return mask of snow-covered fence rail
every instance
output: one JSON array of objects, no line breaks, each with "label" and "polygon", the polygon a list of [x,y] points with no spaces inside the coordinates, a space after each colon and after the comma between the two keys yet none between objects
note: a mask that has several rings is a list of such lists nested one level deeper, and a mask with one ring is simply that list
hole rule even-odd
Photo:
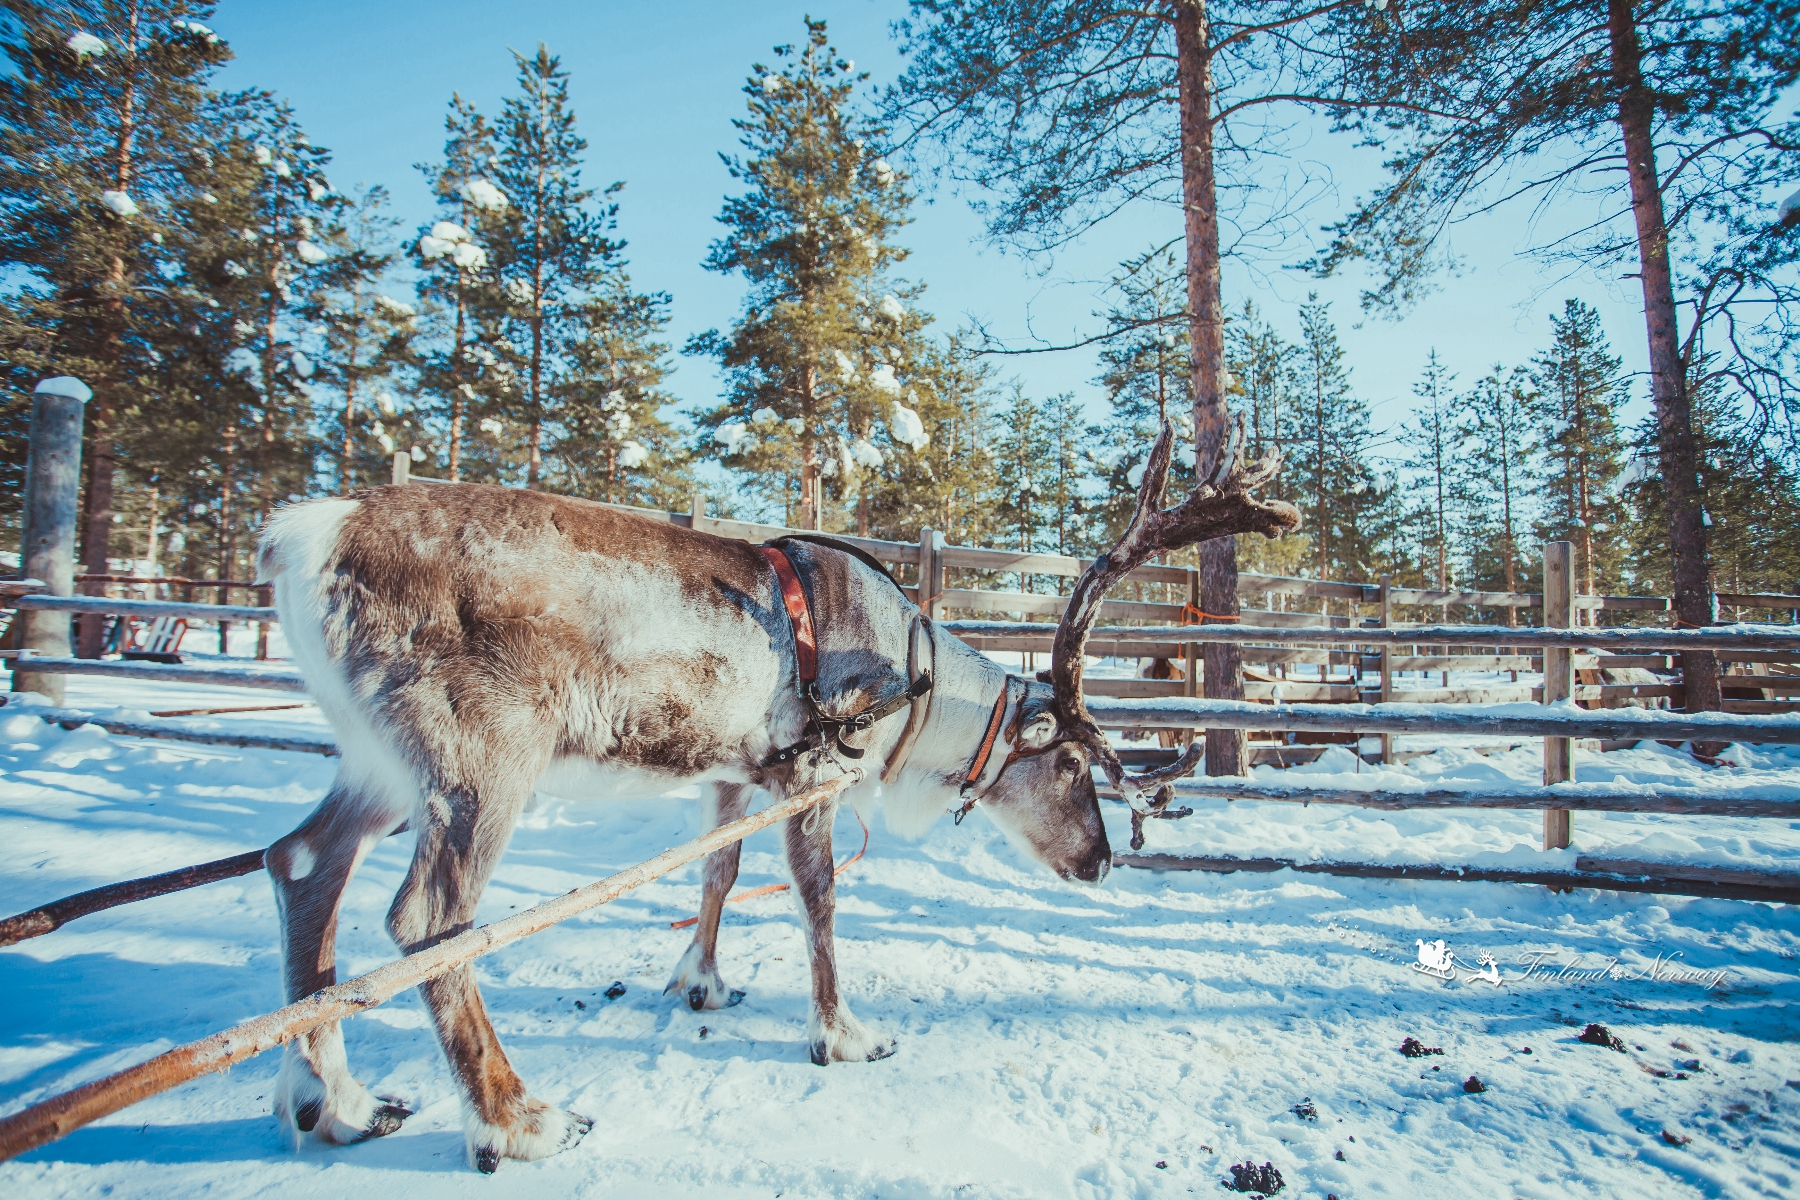
[{"label": "snow-covered fence rail", "polygon": [[1686,865],[1600,859],[1578,855],[1575,870],[1360,862],[1224,856],[1196,856],[1153,853],[1115,853],[1113,865],[1160,871],[1180,870],[1218,873],[1291,871],[1342,877],[1457,882],[1498,882],[1532,884],[1561,889],[1581,888],[1787,903],[1800,903],[1800,875]]},{"label": "snow-covered fence rail", "polygon": [[296,671],[266,666],[246,667],[226,665],[173,664],[50,656],[26,658],[32,675],[90,675],[176,683],[203,684],[305,693],[307,688],[303,677]]},{"label": "snow-covered fence rail", "polygon": [[1800,744],[1800,714],[1758,714],[1692,713],[1637,709],[1585,710],[1571,706],[1526,704],[1468,706],[1393,704],[1362,705],[1297,704],[1274,706],[1247,702],[1178,697],[1138,700],[1095,697],[1087,701],[1088,710],[1103,727],[1161,729],[1235,728],[1248,731],[1309,730],[1329,732],[1518,735],[1533,737],[1790,744]]},{"label": "snow-covered fence rail", "polygon": [[73,614],[118,615],[146,618],[173,617],[204,620],[277,624],[277,609],[265,607],[190,602],[119,599],[104,597],[62,597],[38,594],[20,596],[9,601],[8,606],[24,611],[56,612]]},{"label": "snow-covered fence rail", "polygon": [[168,1091],[203,1074],[219,1072],[324,1025],[368,1010],[400,993],[501,948],[610,901],[673,870],[769,826],[831,800],[861,776],[854,772],[793,795],[607,878],[589,884],[490,925],[478,927],[358,977],[318,991],[300,1001],[195,1042],[180,1046],[138,1065],[41,1102],[0,1120],[0,1161],[9,1160],[144,1099]]},{"label": "snow-covered fence rail", "polygon": [[[1495,789],[1491,788],[1363,789],[1260,782],[1243,779],[1179,780],[1172,786],[1177,799],[1247,801],[1350,806],[1389,811],[1429,809],[1563,809],[1579,812],[1651,813],[1684,816],[1762,817],[1800,821],[1800,795],[1775,796],[1754,788],[1708,791],[1692,788],[1567,784],[1538,788]],[[1116,790],[1102,784],[1099,794],[1110,799],[1121,798]]]},{"label": "snow-covered fence rail", "polygon": [[[1231,625],[1095,628],[1088,641],[1089,653],[1107,653],[1110,643],[1121,640],[1174,644],[1197,643],[1332,645],[1353,641],[1360,644],[1397,645],[1422,644],[1477,647],[1564,648],[1572,650],[1736,650],[1786,652],[1800,658],[1800,627],[1767,625],[1739,625],[1689,629],[1589,627],[1563,628],[1450,625],[1344,630],[1278,628],[1241,624]],[[959,620],[942,622],[940,627],[959,636],[1045,636],[1054,634],[1056,626],[1038,623]]]}]

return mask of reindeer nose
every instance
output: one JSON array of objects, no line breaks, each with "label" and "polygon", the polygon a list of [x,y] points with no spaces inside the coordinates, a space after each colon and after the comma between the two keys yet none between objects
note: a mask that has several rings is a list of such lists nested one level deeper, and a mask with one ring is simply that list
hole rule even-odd
[{"label": "reindeer nose", "polygon": [[1110,871],[1110,848],[1103,847],[1092,859],[1076,868],[1071,875],[1077,881],[1098,886]]}]

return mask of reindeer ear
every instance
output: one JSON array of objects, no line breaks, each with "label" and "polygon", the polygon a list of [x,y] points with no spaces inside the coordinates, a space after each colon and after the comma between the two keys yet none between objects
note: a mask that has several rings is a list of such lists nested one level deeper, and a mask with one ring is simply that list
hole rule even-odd
[{"label": "reindeer ear", "polygon": [[1018,748],[1036,750],[1048,745],[1058,734],[1058,724],[1053,714],[1047,712],[1041,714],[1031,721],[1021,732],[1018,739]]}]

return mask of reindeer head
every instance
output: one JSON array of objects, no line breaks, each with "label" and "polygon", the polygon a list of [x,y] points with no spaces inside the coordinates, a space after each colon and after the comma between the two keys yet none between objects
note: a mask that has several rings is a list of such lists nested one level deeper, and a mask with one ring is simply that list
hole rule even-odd
[{"label": "reindeer head", "polygon": [[1216,538],[1254,531],[1273,538],[1300,525],[1299,511],[1287,503],[1256,500],[1250,492],[1276,475],[1280,457],[1273,453],[1248,468],[1240,460],[1244,426],[1240,416],[1212,478],[1200,480],[1182,503],[1166,510],[1159,507],[1170,464],[1173,430],[1166,420],[1149,453],[1133,517],[1115,547],[1098,557],[1078,579],[1055,636],[1051,668],[1020,699],[1010,738],[1011,756],[983,803],[1000,826],[1025,844],[1039,860],[1065,878],[1098,883],[1110,862],[1110,851],[1099,813],[1090,767],[1096,762],[1134,808],[1134,845],[1144,817],[1165,809],[1173,795],[1167,783],[1192,772],[1200,761],[1201,745],[1195,742],[1175,765],[1137,776],[1129,776],[1087,710],[1081,692],[1085,645],[1107,590],[1154,556]]}]

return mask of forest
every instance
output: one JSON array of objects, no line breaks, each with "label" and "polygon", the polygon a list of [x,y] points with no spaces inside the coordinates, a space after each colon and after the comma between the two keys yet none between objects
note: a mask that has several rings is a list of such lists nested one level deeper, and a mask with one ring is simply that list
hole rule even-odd
[{"label": "forest", "polygon": [[[66,374],[88,382],[82,562],[192,578],[248,578],[257,531],[279,505],[385,483],[396,452],[418,473],[682,511],[699,492],[713,514],[907,540],[929,526],[957,543],[1083,555],[1105,547],[1128,518],[1150,438],[1167,418],[1186,449],[1179,484],[1218,437],[1207,413],[1242,415],[1251,454],[1280,450],[1277,495],[1303,510],[1298,536],[1235,547],[1237,568],[1328,579],[1531,592],[1542,540],[1574,541],[1583,592],[1670,594],[1683,548],[1698,544],[1714,590],[1800,590],[1800,444],[1794,437],[1800,134],[1791,109],[1800,45],[1794,5],[1650,4],[1584,3],[1174,5],[1154,21],[1121,4],[916,3],[893,31],[909,55],[901,78],[878,87],[816,19],[745,68],[731,176],[705,266],[743,285],[736,322],[673,344],[667,294],[637,288],[620,231],[622,196],[589,155],[562,64],[548,46],[517,53],[514,91],[491,112],[447,96],[441,157],[421,165],[439,211],[409,227],[379,184],[343,190],[300,114],[268,92],[216,86],[231,50],[187,0],[9,3],[0,91],[0,515],[15,542],[32,387]],[[1364,312],[1337,312],[1316,297],[1289,313],[1219,290],[1219,235],[1191,217],[1187,238],[1121,262],[1096,313],[1104,410],[1019,384],[983,329],[934,317],[925,280],[907,274],[906,230],[922,189],[937,177],[984,186],[992,236],[1045,247],[1101,219],[1120,189],[1179,205],[1195,194],[1186,149],[1203,143],[1221,198],[1255,182],[1267,161],[1247,149],[1249,123],[1278,103],[1319,114],[1384,157],[1390,177],[1322,230],[1304,270],[1365,272]],[[1404,318],[1443,268],[1440,230],[1474,205],[1531,216],[1572,188],[1609,189],[1616,219],[1543,252],[1562,263],[1561,305],[1525,362],[1449,362],[1430,351],[1403,421],[1379,428],[1349,369],[1360,317]],[[1582,289],[1598,272],[1652,278],[1629,218],[1646,210],[1617,167],[1638,127],[1657,154],[1669,331],[1651,326],[1651,376],[1625,371],[1616,344],[1647,331],[1605,328]],[[715,363],[727,383],[714,404],[678,406],[666,384],[685,359]],[[1579,25],[1585,31],[1526,75],[1507,54]],[[1652,110],[1637,118],[1618,52],[1633,35]],[[1184,78],[1198,45],[1218,83]],[[992,69],[999,45],[1019,47],[1014,76]],[[1626,420],[1627,404],[1658,388],[1648,419]]]}]

